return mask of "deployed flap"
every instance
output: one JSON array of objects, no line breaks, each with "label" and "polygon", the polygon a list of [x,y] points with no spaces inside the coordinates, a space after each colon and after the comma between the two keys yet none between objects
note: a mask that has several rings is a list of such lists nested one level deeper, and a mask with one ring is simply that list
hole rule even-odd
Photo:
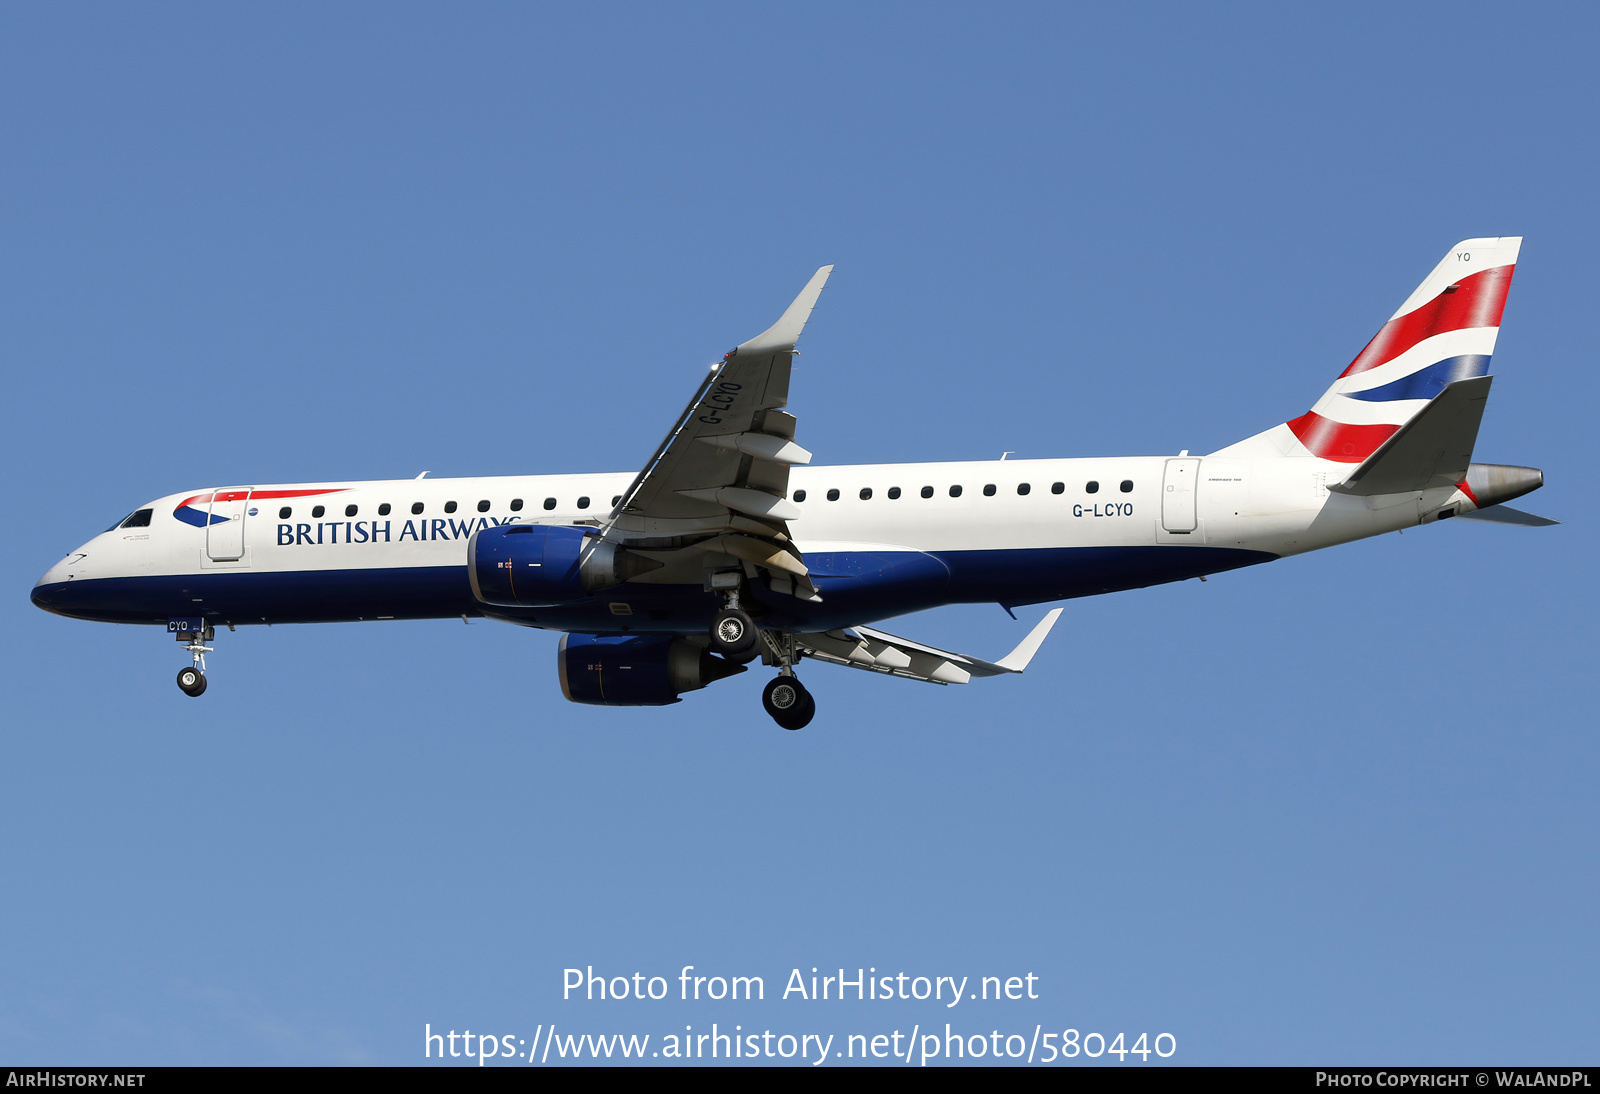
[{"label": "deployed flap", "polygon": [[[731,531],[771,539],[774,553],[789,539],[786,522],[800,514],[787,500],[789,466],[810,461],[811,454],[794,442],[795,419],[785,411],[796,342],[833,268],[821,267],[773,327],[729,352],[708,374],[668,435],[613,509],[602,535],[609,541],[646,549],[676,550]],[[796,583],[796,596],[811,597],[815,591],[804,577]]]},{"label": "deployed flap", "polygon": [[830,663],[939,684],[966,683],[972,678],[1023,672],[1062,613],[1061,608],[1050,611],[1010,654],[995,662],[942,650],[867,627],[853,627],[854,634],[846,631],[832,631],[821,634],[796,634],[793,639],[808,656]]},{"label": "deployed flap", "polygon": [[1345,482],[1327,487],[1333,491],[1360,496],[1410,492],[1458,484],[1466,477],[1492,379],[1489,375],[1452,382],[1366,459]]}]

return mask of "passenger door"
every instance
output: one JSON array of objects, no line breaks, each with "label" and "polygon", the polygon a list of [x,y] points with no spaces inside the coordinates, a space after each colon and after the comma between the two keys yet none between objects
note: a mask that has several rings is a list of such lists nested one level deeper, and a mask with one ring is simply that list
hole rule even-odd
[{"label": "passenger door", "polygon": [[1166,461],[1162,493],[1162,527],[1166,532],[1181,534],[1193,532],[1197,526],[1196,484],[1200,458],[1174,458]]},{"label": "passenger door", "polygon": [[211,561],[238,561],[244,555],[244,529],[251,487],[215,491],[208,506],[208,516],[206,546],[207,555]]}]

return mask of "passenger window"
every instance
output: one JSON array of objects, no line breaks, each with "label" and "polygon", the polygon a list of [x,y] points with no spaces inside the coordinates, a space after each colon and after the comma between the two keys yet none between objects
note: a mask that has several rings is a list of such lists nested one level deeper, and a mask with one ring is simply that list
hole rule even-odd
[{"label": "passenger window", "polygon": [[828,501],[837,501],[841,495],[837,488],[828,489],[826,496]]},{"label": "passenger window", "polygon": [[519,512],[523,509],[524,503],[523,499],[519,498],[513,498],[510,504],[510,509],[514,512]]},{"label": "passenger window", "polygon": [[860,500],[870,500],[873,495],[873,490],[869,487],[865,487],[860,490],[859,494]]},{"label": "passenger window", "polygon": [[447,501],[444,506],[444,510],[447,514],[454,513],[457,509],[457,502],[453,501]]},{"label": "passenger window", "polygon": [[378,515],[383,516],[388,516],[391,512],[391,507],[390,503],[381,503],[378,509]]},{"label": "passenger window", "polygon": [[931,498],[934,493],[934,488],[931,486],[924,486],[920,492],[921,498]]},{"label": "passenger window", "polygon": [[793,500],[798,503],[802,503],[806,500],[807,494],[806,490],[802,489],[794,491]]},{"label": "passenger window", "polygon": [[901,489],[897,486],[893,486],[887,492],[888,499],[895,500],[901,497]]},{"label": "passenger window", "polygon": [[118,527],[123,528],[129,528],[150,527],[153,509],[140,509],[129,515]]},{"label": "passenger window", "polygon": [[321,505],[318,505],[313,507],[312,514],[313,518],[321,518],[325,513],[325,507]]},{"label": "passenger window", "polygon": [[345,509],[345,517],[355,517],[358,512],[358,506],[354,504],[349,504]]},{"label": "passenger window", "polygon": [[1120,485],[1121,492],[1126,493],[1132,492],[1134,485],[1132,480],[1123,480]]},{"label": "passenger window", "polygon": [[292,515],[292,509],[289,507],[282,507],[280,510],[278,515],[280,520],[289,520]]},{"label": "passenger window", "polygon": [[1091,480],[1085,484],[1085,493],[1089,494],[1093,494],[1097,493],[1099,489],[1099,482]]},{"label": "passenger window", "polygon": [[1024,496],[1029,494],[1031,490],[1031,485],[1025,482],[1023,483],[1019,483],[1017,487],[1017,494],[1020,496]]},{"label": "passenger window", "polygon": [[993,497],[996,492],[996,486],[993,484],[986,484],[983,488],[983,492],[984,496]]},{"label": "passenger window", "polygon": [[592,500],[587,496],[579,496],[577,503],[577,509],[581,510],[585,510],[589,508]]},{"label": "passenger window", "polygon": [[547,497],[543,503],[543,508],[548,511],[553,510],[556,506],[556,499],[553,497]]},{"label": "passenger window", "polygon": [[420,502],[415,502],[411,507],[411,512],[415,515],[422,514],[424,511],[424,503]]},{"label": "passenger window", "polygon": [[961,485],[952,485],[949,489],[949,495],[953,498],[959,497],[962,495],[963,489]]},{"label": "passenger window", "polygon": [[1064,483],[1059,481],[1052,484],[1051,489],[1052,494],[1059,495],[1064,492]]},{"label": "passenger window", "polygon": [[478,501],[477,509],[480,513],[489,511],[490,507],[490,501],[486,499]]}]

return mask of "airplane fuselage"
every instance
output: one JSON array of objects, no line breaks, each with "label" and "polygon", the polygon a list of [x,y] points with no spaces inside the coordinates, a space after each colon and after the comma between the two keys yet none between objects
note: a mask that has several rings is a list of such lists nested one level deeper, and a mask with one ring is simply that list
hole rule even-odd
[{"label": "airplane fuselage", "polygon": [[[790,495],[804,516],[793,522],[794,536],[822,596],[820,603],[753,591],[773,625],[822,629],[855,625],[948,603],[997,602],[1010,606],[1091,595],[1199,577],[1418,524],[1464,496],[1448,490],[1386,498],[1382,509],[1325,488],[1349,469],[1316,458],[1258,460],[1184,456],[794,467]],[[595,633],[694,633],[721,606],[719,597],[667,569],[575,602],[525,611],[489,609],[475,598],[467,577],[467,544],[478,529],[516,523],[582,525],[602,522],[634,476],[605,474],[336,482],[207,489],[151,501],[148,523],[109,529],[51,568],[33,592],[36,604],[61,615],[111,622],[159,625],[189,615],[228,625],[461,617],[488,614],[524,624]]]}]

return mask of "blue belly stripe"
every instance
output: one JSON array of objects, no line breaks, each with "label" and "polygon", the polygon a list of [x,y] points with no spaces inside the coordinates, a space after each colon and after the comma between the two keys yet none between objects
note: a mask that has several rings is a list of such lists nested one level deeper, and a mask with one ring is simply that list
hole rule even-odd
[{"label": "blue belly stripe", "polygon": [[[91,579],[35,587],[32,598],[37,606],[60,615],[90,620],[165,626],[169,617],[201,615],[211,621],[240,625],[435,618],[488,615],[523,624],[589,633],[699,633],[721,602],[698,586],[623,585],[576,604],[530,610],[487,610],[472,595],[465,566],[274,572],[225,571],[172,576]],[[824,602],[811,604],[758,587],[751,594],[764,608],[763,625],[811,630],[850,626],[951,603],[1000,603],[1011,606],[1062,600],[1171,582],[1274,560],[1275,555],[1231,547],[1148,546],[941,552],[875,552],[831,557],[816,578]],[[628,604],[630,615],[614,614],[612,602]]]}]

